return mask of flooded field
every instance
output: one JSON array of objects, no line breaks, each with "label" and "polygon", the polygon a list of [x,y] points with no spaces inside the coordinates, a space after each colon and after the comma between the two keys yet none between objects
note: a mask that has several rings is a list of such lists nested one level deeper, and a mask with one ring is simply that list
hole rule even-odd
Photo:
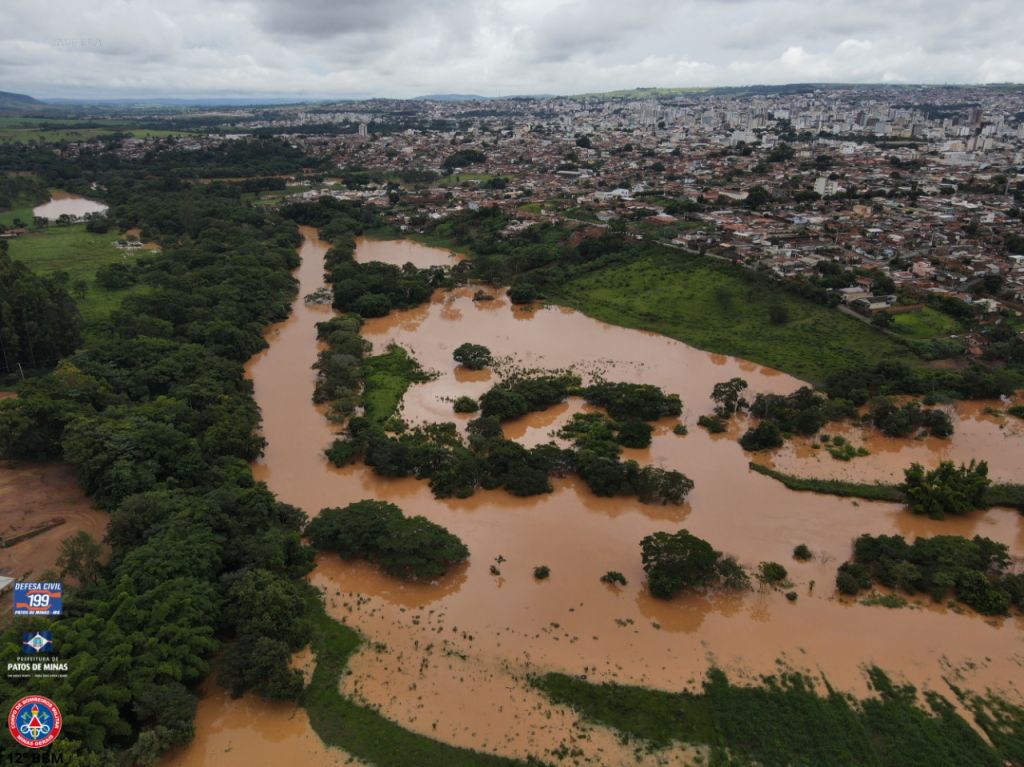
[{"label": "flooded field", "polygon": [[108,519],[107,514],[93,508],[91,502],[79,487],[73,466],[23,462],[16,465],[0,464],[0,537],[9,540],[61,518],[63,523],[37,535],[0,550],[0,574],[16,578],[37,577],[54,567],[63,539],[80,531],[86,531],[99,541],[103,539]]},{"label": "flooded field", "polygon": [[361,263],[376,261],[401,266],[410,262],[421,268],[433,266],[448,266],[463,257],[440,249],[425,246],[411,240],[380,240],[359,236],[356,240],[356,260]]},{"label": "flooded field", "polygon": [[[526,674],[553,670],[674,689],[696,685],[712,662],[725,667],[737,681],[776,671],[778,661],[825,676],[838,688],[866,695],[863,665],[874,663],[905,679],[949,695],[948,681],[979,691],[989,687],[1015,696],[1024,684],[1024,618],[990,620],[923,603],[895,610],[849,603],[834,596],[835,567],[849,556],[852,538],[862,533],[985,535],[1008,544],[1015,556],[1024,553],[1024,516],[999,508],[956,521],[938,522],[912,517],[901,506],[790,492],[773,480],[751,472],[734,433],[713,436],[696,427],[696,418],[709,410],[713,383],[741,375],[754,391],[789,392],[802,384],[790,376],[742,360],[706,353],[661,336],[604,324],[566,308],[514,308],[498,290],[494,302],[473,302],[473,289],[436,293],[429,304],[365,323],[364,334],[379,352],[390,342],[400,343],[439,377],[409,389],[402,414],[409,422],[469,419],[452,413],[451,400],[460,395],[479,396],[497,380],[492,372],[467,373],[452,362],[452,349],[464,342],[484,343],[505,367],[574,368],[583,376],[653,383],[682,396],[689,436],[674,435],[675,418],[658,422],[651,448],[626,451],[626,457],[683,471],[697,483],[684,506],[645,506],[632,499],[597,499],[576,479],[556,480],[554,494],[524,499],[491,490],[464,500],[434,500],[425,481],[380,479],[364,466],[332,468],[321,453],[333,437],[331,427],[311,402],[316,354],[315,323],[331,315],[328,308],[295,301],[292,317],[269,330],[270,347],[248,363],[269,447],[253,470],[281,499],[313,514],[367,497],[388,500],[447,527],[469,545],[471,560],[437,584],[403,584],[362,563],[322,555],[310,580],[327,594],[329,613],[365,634],[369,644],[351,661],[343,689],[407,728],[456,744],[516,756],[546,757],[558,746],[578,747],[589,764],[637,763],[632,750],[606,731],[589,727],[566,709],[551,706],[525,683]],[[668,603],[646,594],[638,542],[653,531],[687,529],[749,566],[771,559],[786,565],[799,600],[790,603],[779,590],[684,596]],[[802,445],[781,453],[776,464],[794,473],[892,479],[913,459],[932,466],[944,457],[989,458],[996,479],[1020,477],[1024,443],[1020,430],[962,407],[954,415],[957,432],[950,441],[869,446],[873,454],[845,466]],[[507,436],[531,444],[543,441],[584,404],[574,401],[505,425]],[[357,259],[426,265],[450,258],[444,251],[360,240]],[[220,738],[244,738],[244,716],[232,731],[233,710],[253,703],[208,698],[200,709],[199,736],[206,739],[204,711],[220,726]],[[304,228],[300,297],[322,285],[322,257],[328,245]],[[807,543],[816,558],[805,565],[792,560],[792,548]],[[598,580],[608,570],[622,571],[629,585],[611,587]],[[550,579],[533,580],[535,565],[550,566]],[[253,737],[264,738],[293,727],[283,723]],[[250,764],[224,753],[216,764]],[[332,764],[324,754],[310,763]]]},{"label": "flooded field", "polygon": [[864,446],[871,454],[845,462],[833,459],[826,450],[812,448],[812,439],[797,439],[771,457],[770,462],[774,468],[791,473],[861,482],[866,481],[898,482],[903,480],[902,469],[915,462],[930,466],[941,460],[968,463],[973,459],[985,459],[989,465],[991,478],[997,482],[1020,482],[1024,471],[1024,420],[1006,414],[1007,403],[997,400],[985,401],[968,401],[942,406],[951,416],[955,424],[956,433],[952,439],[930,437],[919,439],[889,438],[878,430],[853,424],[829,424],[822,430],[830,434],[843,436],[855,446]]},{"label": "flooded field", "polygon": [[51,193],[51,200],[33,209],[33,215],[54,220],[65,214],[74,217],[81,217],[89,213],[100,213],[107,210],[107,205],[76,195],[57,190]]},{"label": "flooded field", "polygon": [[[175,753],[162,762],[163,767],[205,767],[212,765],[312,765],[319,767],[337,767],[343,765],[357,765],[362,763],[337,749],[326,747],[311,727],[305,709],[295,704],[270,702],[251,695],[236,700],[212,677],[206,681],[196,716],[196,737],[187,749]],[[305,671],[307,682],[312,670],[312,654],[307,651],[296,657],[296,665]]]}]

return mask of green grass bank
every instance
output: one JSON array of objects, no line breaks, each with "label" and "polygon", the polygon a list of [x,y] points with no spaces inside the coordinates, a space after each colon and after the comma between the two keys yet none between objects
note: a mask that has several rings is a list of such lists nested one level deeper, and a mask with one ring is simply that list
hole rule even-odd
[{"label": "green grass bank", "polygon": [[[626,264],[610,266],[570,281],[549,298],[609,323],[657,332],[704,350],[741,357],[819,384],[829,375],[851,366],[872,365],[883,359],[900,359],[914,364],[915,358],[908,349],[876,330],[837,311],[815,303],[770,283],[755,284],[734,273],[735,267],[680,253],[646,255]],[[786,316],[785,322],[772,323],[772,307],[782,307]]]}]

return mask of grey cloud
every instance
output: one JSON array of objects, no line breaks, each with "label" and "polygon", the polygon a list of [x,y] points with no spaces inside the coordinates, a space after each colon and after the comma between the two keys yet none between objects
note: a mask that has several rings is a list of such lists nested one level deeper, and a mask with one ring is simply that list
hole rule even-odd
[{"label": "grey cloud", "polygon": [[489,94],[586,91],[646,85],[728,85],[822,79],[851,82],[896,79],[920,82],[1024,80],[1024,44],[1014,30],[1024,28],[1024,4],[1017,0],[653,0],[461,0],[123,0],[6,0],[5,11],[19,22],[0,29],[0,89],[43,95],[252,95],[340,96],[374,94],[409,97],[426,92],[471,91]]},{"label": "grey cloud", "polygon": [[271,35],[290,35],[313,38],[324,38],[378,35],[404,28],[427,19],[444,17],[456,20],[458,13],[472,13],[472,5],[460,7],[454,0],[419,0],[413,3],[406,0],[304,0],[300,2],[276,0],[255,0],[256,20],[261,29]]}]

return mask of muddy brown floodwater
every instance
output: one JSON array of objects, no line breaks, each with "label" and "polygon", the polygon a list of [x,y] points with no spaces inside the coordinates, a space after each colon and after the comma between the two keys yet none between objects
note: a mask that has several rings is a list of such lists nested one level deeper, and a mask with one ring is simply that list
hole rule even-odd
[{"label": "muddy brown floodwater", "polygon": [[[78,485],[74,469],[71,465],[24,462],[13,465],[0,461],[0,537],[7,539],[26,533],[52,520],[63,519],[65,523],[6,548],[0,548],[0,574],[16,578],[36,577],[54,568],[62,540],[81,531],[87,532],[97,540],[103,540],[108,519],[107,514],[92,507],[91,502]],[[7,394],[0,391],[0,398]]]},{"label": "muddy brown floodwater", "polygon": [[463,257],[437,248],[426,247],[411,240],[380,240],[359,236],[356,240],[356,259],[362,263],[377,261],[398,266],[411,262],[421,268],[433,266],[448,266]]},{"label": "muddy brown floodwater", "polygon": [[90,213],[100,213],[107,210],[107,205],[70,193],[56,190],[51,192],[51,200],[33,209],[33,215],[54,220],[65,214],[76,217],[80,217]]},{"label": "muddy brown floodwater", "polygon": [[998,482],[1019,482],[1024,471],[1024,421],[1006,414],[1007,407],[1013,404],[997,400],[960,402],[942,407],[954,420],[956,432],[952,439],[927,438],[919,439],[888,438],[878,430],[848,423],[827,425],[823,431],[845,437],[855,446],[863,446],[869,450],[870,455],[845,462],[833,459],[825,449],[813,449],[811,439],[796,439],[770,457],[766,462],[783,471],[811,476],[833,478],[859,482],[876,481],[897,483],[903,480],[903,469],[914,462],[931,465],[942,459],[966,463],[972,459],[983,458],[988,462],[992,479]]},{"label": "muddy brown floodwater", "polygon": [[[468,420],[451,412],[451,398],[482,393],[497,380],[493,372],[469,374],[454,365],[451,351],[465,341],[485,344],[508,365],[551,368],[575,367],[581,374],[655,384],[682,396],[689,436],[673,435],[674,418],[658,422],[651,448],[626,451],[630,458],[681,470],[697,483],[684,506],[645,506],[632,499],[597,499],[576,479],[556,480],[553,494],[525,499],[485,490],[466,500],[435,500],[424,481],[382,479],[363,466],[332,468],[321,453],[333,437],[330,425],[312,404],[315,323],[330,315],[329,309],[296,301],[291,317],[268,331],[270,346],[247,366],[262,413],[268,449],[253,471],[283,500],[316,515],[320,509],[368,498],[388,500],[447,527],[469,545],[472,560],[437,584],[402,584],[366,565],[323,554],[310,580],[326,592],[330,614],[361,631],[370,641],[352,661],[342,689],[407,728],[452,743],[513,756],[550,757],[549,750],[564,744],[579,749],[590,764],[638,763],[609,731],[583,724],[570,710],[551,705],[524,682],[527,674],[551,670],[678,690],[698,684],[712,662],[726,668],[737,682],[778,670],[777,661],[823,675],[842,690],[868,694],[862,666],[874,663],[911,682],[950,695],[948,683],[1017,696],[1024,683],[1022,618],[988,620],[924,603],[896,611],[850,603],[834,597],[835,567],[850,554],[851,539],[862,533],[985,535],[1009,545],[1015,556],[1024,552],[1024,525],[1017,513],[1000,508],[945,523],[913,517],[898,505],[798,493],[751,471],[734,433],[712,436],[695,426],[697,416],[710,410],[713,383],[740,375],[754,391],[788,392],[802,384],[788,375],[739,359],[707,353],[658,335],[604,324],[572,310],[556,307],[514,308],[499,290],[495,302],[473,302],[471,288],[436,293],[430,304],[366,322],[363,332],[379,352],[390,342],[400,343],[438,377],[408,390],[402,412],[407,421]],[[645,590],[638,542],[653,531],[686,528],[751,567],[764,559],[785,563],[800,599],[791,604],[780,591],[687,595],[668,602],[652,599]],[[887,480],[912,459],[931,465],[946,457],[987,457],[999,479],[1020,475],[1024,441],[1020,431],[961,406],[954,415],[957,432],[949,442],[871,445],[872,454],[843,469]],[[506,425],[506,435],[527,443],[541,442],[584,405],[574,400]],[[356,259],[427,265],[448,254],[414,244],[359,241]],[[321,287],[324,244],[311,229],[303,229],[300,297]],[[840,470],[797,446],[777,457],[787,470],[811,475]],[[266,726],[287,734],[295,724],[261,716],[258,738],[270,737]],[[797,543],[806,543],[817,555],[811,563],[796,563],[790,554]],[[607,586],[598,580],[609,569],[626,574],[627,587]],[[684,751],[643,757],[644,762],[686,762]],[[212,719],[222,722],[236,702],[222,702]],[[533,566],[549,565],[550,579],[534,581]],[[218,753],[216,764],[249,764],[247,760]]]},{"label": "muddy brown floodwater", "polygon": [[204,694],[199,704],[196,716],[196,737],[187,749],[178,752],[161,762],[166,767],[218,767],[232,765],[251,767],[276,767],[280,765],[330,767],[361,764],[339,750],[326,747],[311,727],[305,709],[294,704],[268,702],[250,695],[234,700],[212,677],[204,684]]}]

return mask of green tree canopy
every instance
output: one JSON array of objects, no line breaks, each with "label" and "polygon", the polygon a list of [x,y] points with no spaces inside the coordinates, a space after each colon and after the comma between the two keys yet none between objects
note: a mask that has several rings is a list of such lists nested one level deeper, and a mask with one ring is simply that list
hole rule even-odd
[{"label": "green tree canopy", "polygon": [[721,555],[706,541],[683,530],[674,533],[658,532],[644,538],[641,543],[643,567],[648,577],[648,586],[653,596],[669,599],[682,590],[702,587],[711,583],[717,574],[716,566]]},{"label": "green tree canopy", "polygon": [[490,350],[485,346],[468,342],[462,344],[455,349],[453,353],[454,360],[468,369],[473,370],[480,370],[488,366],[492,363],[492,358]]},{"label": "green tree canopy", "polygon": [[917,462],[904,471],[905,478],[900,488],[906,496],[909,509],[916,514],[923,514],[939,520],[949,514],[961,516],[981,507],[986,490],[990,484],[987,461],[957,466],[953,462],[943,461],[935,470],[927,471]]}]

